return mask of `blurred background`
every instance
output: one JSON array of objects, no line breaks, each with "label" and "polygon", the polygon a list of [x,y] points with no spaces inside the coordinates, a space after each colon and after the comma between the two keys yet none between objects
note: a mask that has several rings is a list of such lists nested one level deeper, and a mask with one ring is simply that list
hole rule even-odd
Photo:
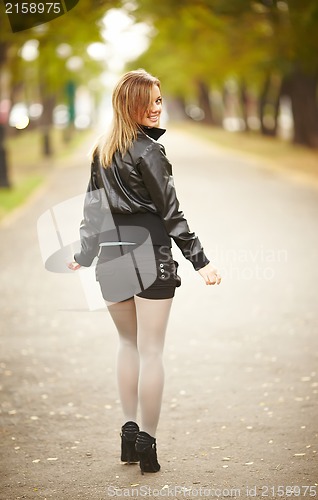
[{"label": "blurred background", "polygon": [[[207,287],[175,248],[183,285],[176,292],[166,345],[166,387],[158,442],[162,471],[149,483],[165,495],[172,484],[183,485],[178,498],[189,497],[190,488],[209,485],[242,488],[258,485],[258,497],[282,497],[282,485],[296,485],[297,491],[286,486],[284,498],[317,494],[318,309],[317,305],[318,187],[318,0],[155,0],[62,0],[70,10],[61,16],[23,31],[22,12],[8,20],[4,3],[0,1],[0,256],[1,260],[0,341],[0,424],[1,499],[101,500],[106,497],[106,486],[118,487],[146,484],[135,467],[119,467],[119,431],[122,418],[115,381],[116,357],[115,327],[105,309],[88,310],[88,295],[96,284],[94,267],[74,273],[47,272],[41,258],[39,236],[54,251],[63,253],[80,222],[82,208],[74,210],[74,198],[84,193],[90,174],[89,148],[111,121],[110,97],[115,82],[124,71],[142,67],[160,78],[164,100],[163,126],[170,129],[163,139],[173,169],[182,208],[222,275],[221,287]],[[15,0],[10,9],[22,8],[23,0]],[[46,231],[38,231],[40,218]]]},{"label": "blurred background", "polygon": [[318,4],[316,0],[178,0],[163,0],[156,2],[149,0],[80,0],[74,8],[62,16],[29,29],[13,33],[3,3],[1,9],[0,65],[0,218],[26,198],[44,179],[49,169],[75,149],[79,143],[97,129],[102,132],[111,119],[110,96],[114,83],[125,70],[141,67],[161,78],[165,105],[166,119],[199,133],[222,145],[254,153],[297,169],[310,169],[314,172],[318,166],[318,116],[317,93],[318,71]]}]

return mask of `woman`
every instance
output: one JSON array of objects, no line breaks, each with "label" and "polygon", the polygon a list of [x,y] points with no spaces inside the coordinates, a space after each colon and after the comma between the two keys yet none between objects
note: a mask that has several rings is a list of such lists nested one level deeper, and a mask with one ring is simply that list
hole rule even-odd
[{"label": "woman", "polygon": [[[221,277],[205,255],[199,239],[191,232],[178,203],[173,182],[171,165],[166,157],[164,147],[156,141],[166,131],[158,127],[162,108],[162,100],[159,80],[143,70],[127,72],[119,81],[114,90],[112,99],[114,115],[112,127],[109,136],[98,144],[93,155],[90,179],[84,205],[84,218],[80,226],[81,250],[67,266],[73,270],[90,265],[97,255],[96,278],[99,282],[103,296],[119,334],[119,347],[117,365],[118,388],[125,422],[121,432],[121,460],[127,462],[140,462],[141,472],[157,472],[160,468],[157,457],[156,444],[156,433],[161,406],[164,378],[162,355],[168,318],[176,287],[181,284],[176,272],[178,264],[173,260],[171,252],[171,237],[208,285],[220,284]],[[140,429],[136,422],[138,402],[141,410],[141,422]]]}]

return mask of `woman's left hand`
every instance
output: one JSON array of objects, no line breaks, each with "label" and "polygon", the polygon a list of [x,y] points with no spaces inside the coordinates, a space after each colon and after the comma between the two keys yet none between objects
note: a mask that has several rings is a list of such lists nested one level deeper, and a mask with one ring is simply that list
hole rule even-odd
[{"label": "woman's left hand", "polygon": [[206,285],[212,285],[217,284],[218,286],[221,282],[221,276],[220,274],[214,266],[210,263],[198,270],[199,274],[202,276],[205,281]]},{"label": "woman's left hand", "polygon": [[67,267],[70,269],[75,271],[76,270],[80,268],[82,266],[75,261],[71,261],[73,262],[67,263]]}]

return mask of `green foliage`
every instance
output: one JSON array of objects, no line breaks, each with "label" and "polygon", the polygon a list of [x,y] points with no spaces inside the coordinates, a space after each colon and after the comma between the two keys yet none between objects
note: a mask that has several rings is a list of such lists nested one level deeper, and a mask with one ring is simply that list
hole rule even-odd
[{"label": "green foliage", "polygon": [[137,0],[135,9],[132,13],[138,21],[145,20],[154,26],[154,33],[149,49],[136,63],[147,67],[169,82],[169,90],[182,95],[189,95],[198,78],[211,86],[221,86],[228,77],[242,78],[258,88],[268,73],[273,72],[283,75],[288,73],[296,66],[300,66],[306,71],[314,73],[318,71],[318,2],[314,0],[241,0],[188,0],[178,1],[163,0],[155,3],[151,0]]},{"label": "green foliage", "polygon": [[[171,93],[186,96],[196,91],[196,82],[201,81],[209,82],[223,79],[229,53],[225,41],[226,26],[223,19],[214,15],[212,11],[201,5],[191,5],[183,8],[178,7],[178,14],[158,18],[154,23],[155,31],[149,50],[134,63],[145,67],[167,81],[167,89]],[[217,60],[223,60],[225,64],[215,72]]]},{"label": "green foliage", "polygon": [[[100,23],[108,9],[116,6],[118,2],[111,0],[80,0],[76,7],[66,14],[40,26],[20,32],[12,33],[10,25],[3,11],[3,5],[1,1],[2,28],[0,38],[0,51],[6,67],[9,71],[12,85],[18,84],[27,78],[30,85],[42,82],[42,91],[48,93],[56,93],[64,87],[65,83],[71,79],[77,83],[85,83],[95,75],[99,74],[101,70],[101,64],[90,59],[86,50],[90,43],[102,41],[100,33]],[[64,59],[58,56],[56,49],[61,43],[70,45],[72,49],[72,56],[80,56],[83,61],[83,66],[78,72],[67,70]],[[34,61],[24,61],[20,56],[20,49],[27,40],[39,40],[39,57]]]}]

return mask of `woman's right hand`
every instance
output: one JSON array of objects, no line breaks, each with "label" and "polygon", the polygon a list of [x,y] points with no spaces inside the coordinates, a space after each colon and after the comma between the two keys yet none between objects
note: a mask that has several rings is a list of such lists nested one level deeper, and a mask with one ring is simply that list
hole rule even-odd
[{"label": "woman's right hand", "polygon": [[72,270],[74,271],[79,269],[82,266],[75,261],[73,261],[68,263],[67,262],[67,267]]}]

